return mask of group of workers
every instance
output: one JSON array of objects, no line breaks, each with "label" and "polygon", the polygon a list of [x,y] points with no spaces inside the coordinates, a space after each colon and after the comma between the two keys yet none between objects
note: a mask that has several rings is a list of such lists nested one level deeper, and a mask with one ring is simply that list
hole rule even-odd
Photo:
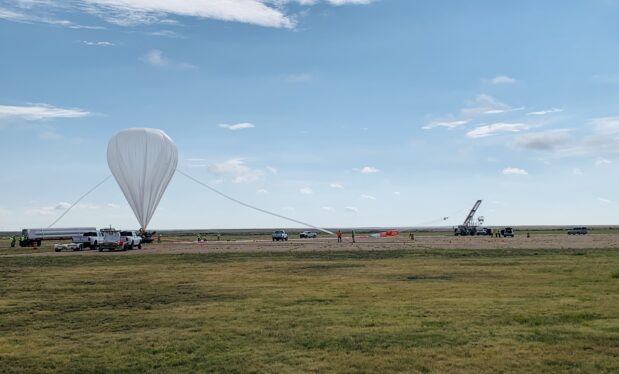
[{"label": "group of workers", "polygon": [[[10,237],[10,247],[12,248],[16,247],[17,241],[17,236],[13,235],[11,236]],[[19,242],[22,243],[26,241],[27,239],[28,238],[24,235],[21,235],[19,239]]]},{"label": "group of workers", "polygon": [[[342,243],[342,231],[340,230],[339,229],[336,233],[337,238],[338,242],[338,243]],[[353,229],[351,233],[351,238],[353,243],[356,243],[355,235],[355,231]]]}]

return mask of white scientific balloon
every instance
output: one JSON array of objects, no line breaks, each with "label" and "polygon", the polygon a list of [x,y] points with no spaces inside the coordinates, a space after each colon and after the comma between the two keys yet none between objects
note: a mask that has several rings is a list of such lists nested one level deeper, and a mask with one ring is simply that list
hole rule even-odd
[{"label": "white scientific balloon", "polygon": [[176,146],[169,136],[159,129],[141,128],[133,128],[121,131],[109,140],[107,154],[107,160],[110,169],[133,211],[142,229],[146,229],[176,169],[178,161],[178,152]]}]

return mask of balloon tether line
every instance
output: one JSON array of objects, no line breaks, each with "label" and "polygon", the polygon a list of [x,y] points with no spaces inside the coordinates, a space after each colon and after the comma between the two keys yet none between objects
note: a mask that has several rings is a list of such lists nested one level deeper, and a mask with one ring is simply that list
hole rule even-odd
[{"label": "balloon tether line", "polygon": [[87,196],[105,182],[112,177],[112,175],[108,175],[108,176],[92,188],[89,190],[78,199],[68,208],[52,223],[46,228],[50,228],[53,226],[59,221],[76,205],[84,198]]},{"label": "balloon tether line", "polygon": [[177,172],[183,175],[189,179],[199,184],[217,194],[225,198],[248,208],[267,214],[303,225],[323,232],[334,236],[334,233],[330,231],[307,223],[291,218],[272,212],[260,208],[243,202],[228,195],[204,183],[180,170],[176,169]]}]

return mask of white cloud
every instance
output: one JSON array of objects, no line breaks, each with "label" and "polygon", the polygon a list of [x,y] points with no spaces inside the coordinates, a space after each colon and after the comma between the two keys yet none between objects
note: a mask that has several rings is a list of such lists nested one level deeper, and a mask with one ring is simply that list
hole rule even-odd
[{"label": "white cloud", "polygon": [[141,57],[142,60],[152,66],[162,68],[167,68],[190,69],[195,68],[195,66],[187,63],[174,61],[164,56],[162,51],[157,49],[153,49],[148,51],[145,55]]},{"label": "white cloud", "polygon": [[[72,206],[67,202],[60,202],[52,206],[46,206],[42,207],[30,208],[25,210],[25,214],[30,215],[38,215],[51,216],[60,214]],[[80,203],[75,205],[73,209],[81,209],[94,210],[99,209],[102,207],[96,204],[88,203]]]},{"label": "white cloud", "polygon": [[609,204],[613,202],[612,201],[606,198],[600,197],[598,197],[597,200],[603,203]]},{"label": "white cloud", "polygon": [[564,111],[564,109],[558,108],[551,108],[549,109],[537,111],[533,111],[526,114],[529,115],[534,115],[538,116],[555,113],[559,113]]},{"label": "white cloud", "polygon": [[160,31],[156,31],[147,33],[147,35],[153,36],[157,36],[171,38],[183,38],[183,35],[177,32],[170,30],[158,30]]},{"label": "white cloud", "polygon": [[508,76],[500,75],[501,76],[497,76],[490,80],[491,83],[496,85],[501,84],[513,84],[517,82],[517,80]]},{"label": "white cloud", "polygon": [[342,184],[338,183],[331,183],[330,186],[332,188],[338,189],[342,189],[345,187]]},{"label": "white cloud", "polygon": [[[23,6],[26,2],[22,0],[16,0],[11,8],[0,8],[0,18],[16,22],[35,23],[44,23],[73,28],[89,28],[98,29],[103,27],[97,26],[84,26],[75,24],[68,20],[56,19],[49,16],[59,12],[78,13],[87,13],[100,18],[110,23],[127,27],[148,24],[180,24],[172,17],[190,17],[198,19],[212,19],[222,21],[246,23],[259,26],[268,27],[293,29],[296,25],[298,15],[290,12],[297,11],[293,8],[289,9],[288,4],[295,3],[304,6],[312,6],[322,2],[333,6],[370,4],[374,0],[214,0],[185,0],[181,1],[163,0],[82,0],[62,1],[58,0],[28,1],[28,6]],[[21,8],[27,8],[27,14],[21,12]]]},{"label": "white cloud", "polygon": [[312,194],[314,193],[312,189],[308,187],[304,187],[300,189],[299,192],[303,194],[310,195],[308,194]]},{"label": "white cloud", "polygon": [[528,175],[528,173],[526,170],[519,168],[512,167],[508,167],[502,170],[502,174],[507,175]]},{"label": "white cloud", "polygon": [[355,213],[360,213],[360,210],[358,208],[350,206],[346,207],[345,206],[345,210],[348,212]]},{"label": "white cloud", "polygon": [[607,165],[612,163],[611,161],[605,158],[601,157],[598,157],[594,162],[595,166],[600,166]]},{"label": "white cloud", "polygon": [[424,129],[429,130],[427,129],[432,129],[438,127],[445,127],[451,129],[462,126],[470,122],[470,120],[456,120],[452,121],[435,121],[428,124],[422,127]]},{"label": "white cloud", "polygon": [[255,192],[260,195],[268,194],[268,191],[265,189],[259,189]]},{"label": "white cloud", "polygon": [[221,128],[225,128],[233,131],[246,129],[255,128],[255,125],[254,125],[250,123],[240,123],[236,124],[232,124],[234,125],[226,124],[219,124],[218,126]]},{"label": "white cloud", "polygon": [[329,212],[336,212],[336,209],[332,207],[328,206],[324,206],[323,208],[322,206],[322,210]]},{"label": "white cloud", "polygon": [[79,118],[89,116],[92,114],[91,113],[78,108],[61,108],[46,104],[31,104],[24,106],[16,106],[0,105],[0,119],[5,119],[17,118],[31,121],[58,118]]},{"label": "white cloud", "polygon": [[494,123],[496,124],[485,125],[477,127],[471,131],[467,132],[466,136],[472,138],[480,138],[492,136],[498,133],[505,132],[518,132],[527,129],[528,127],[527,125],[520,123]]},{"label": "white cloud", "polygon": [[374,200],[378,199],[376,197],[369,195],[365,194],[361,194],[360,197],[364,199]]},{"label": "white cloud", "polygon": [[291,74],[286,76],[286,81],[292,83],[299,83],[308,82],[312,80],[313,80],[313,76],[309,73],[300,73],[298,74]]},{"label": "white cloud", "polygon": [[284,211],[294,211],[295,209],[294,207],[288,206],[283,206],[281,209]]},{"label": "white cloud", "polygon": [[583,173],[581,169],[579,168],[575,168],[571,170],[574,175],[583,175]]},{"label": "white cloud", "polygon": [[600,155],[605,154],[615,154],[619,152],[619,117],[605,117],[588,120],[588,125],[593,129],[590,135],[585,137],[582,143],[582,147],[581,152],[587,153],[591,153]]},{"label": "white cloud", "polygon": [[372,166],[364,166],[361,170],[360,168],[360,172],[364,174],[368,174],[377,173],[381,171],[377,168]]},{"label": "white cloud", "polygon": [[235,158],[222,162],[208,165],[208,171],[216,175],[223,176],[227,176],[231,177],[234,183],[243,183],[256,181],[262,176],[262,172],[258,170],[252,170],[247,166],[242,158]]},{"label": "white cloud", "polygon": [[98,42],[90,41],[83,41],[82,40],[83,44],[90,46],[114,46],[115,44],[111,42],[105,41],[96,41]]},{"label": "white cloud", "polygon": [[[70,21],[46,16],[40,16],[33,14],[29,9],[29,14],[26,14],[19,11],[0,7],[0,18],[9,21],[21,23],[40,23],[76,29],[103,29],[103,27],[97,26],[88,26],[76,24]],[[52,4],[52,1],[42,1],[38,4],[46,6]]]},{"label": "white cloud", "polygon": [[517,137],[514,143],[515,146],[521,148],[535,150],[548,151],[553,150],[570,142],[570,135],[564,130],[554,130],[556,131],[551,131],[536,133],[532,133]]},{"label": "white cloud", "polygon": [[364,5],[369,4],[373,1],[376,1],[374,0],[327,0],[330,4],[338,6],[345,5]]},{"label": "white cloud", "polygon": [[279,171],[275,168],[271,166],[267,166],[266,169],[272,174],[277,174],[278,172]]},{"label": "white cloud", "polygon": [[480,94],[472,101],[468,102],[467,108],[462,109],[461,112],[462,115],[468,118],[477,116],[482,115],[499,114],[514,111],[521,110],[525,108],[514,108],[500,101],[489,95],[484,94]]},{"label": "white cloud", "polygon": [[106,206],[113,209],[118,209],[122,207],[120,204],[114,203],[107,203]]},{"label": "white cloud", "polygon": [[589,124],[593,126],[596,131],[597,132],[604,135],[613,135],[619,133],[619,117],[604,117],[602,118],[596,118],[589,121]]},{"label": "white cloud", "polygon": [[193,0],[178,1],[156,0],[82,0],[88,11],[112,23],[128,26],[147,23],[158,23],[169,16],[181,16],[247,23],[268,27],[285,28],[292,28],[295,24],[294,19],[284,14],[282,10],[263,1],[257,0],[237,0],[233,1]]}]

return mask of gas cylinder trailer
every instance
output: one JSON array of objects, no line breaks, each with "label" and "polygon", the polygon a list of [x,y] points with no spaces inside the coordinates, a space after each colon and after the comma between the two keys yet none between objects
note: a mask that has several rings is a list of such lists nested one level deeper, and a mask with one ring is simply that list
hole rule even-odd
[{"label": "gas cylinder trailer", "polygon": [[75,236],[83,236],[84,233],[97,231],[97,229],[93,227],[82,227],[80,228],[47,228],[23,229],[19,242],[20,247],[41,246],[42,240],[56,240],[71,239]]},{"label": "gas cylinder trailer", "polygon": [[474,216],[482,202],[482,200],[477,200],[473,207],[470,211],[463,223],[464,224],[457,226],[459,227],[454,228],[454,236],[463,236],[476,235],[477,228],[474,224]]}]

